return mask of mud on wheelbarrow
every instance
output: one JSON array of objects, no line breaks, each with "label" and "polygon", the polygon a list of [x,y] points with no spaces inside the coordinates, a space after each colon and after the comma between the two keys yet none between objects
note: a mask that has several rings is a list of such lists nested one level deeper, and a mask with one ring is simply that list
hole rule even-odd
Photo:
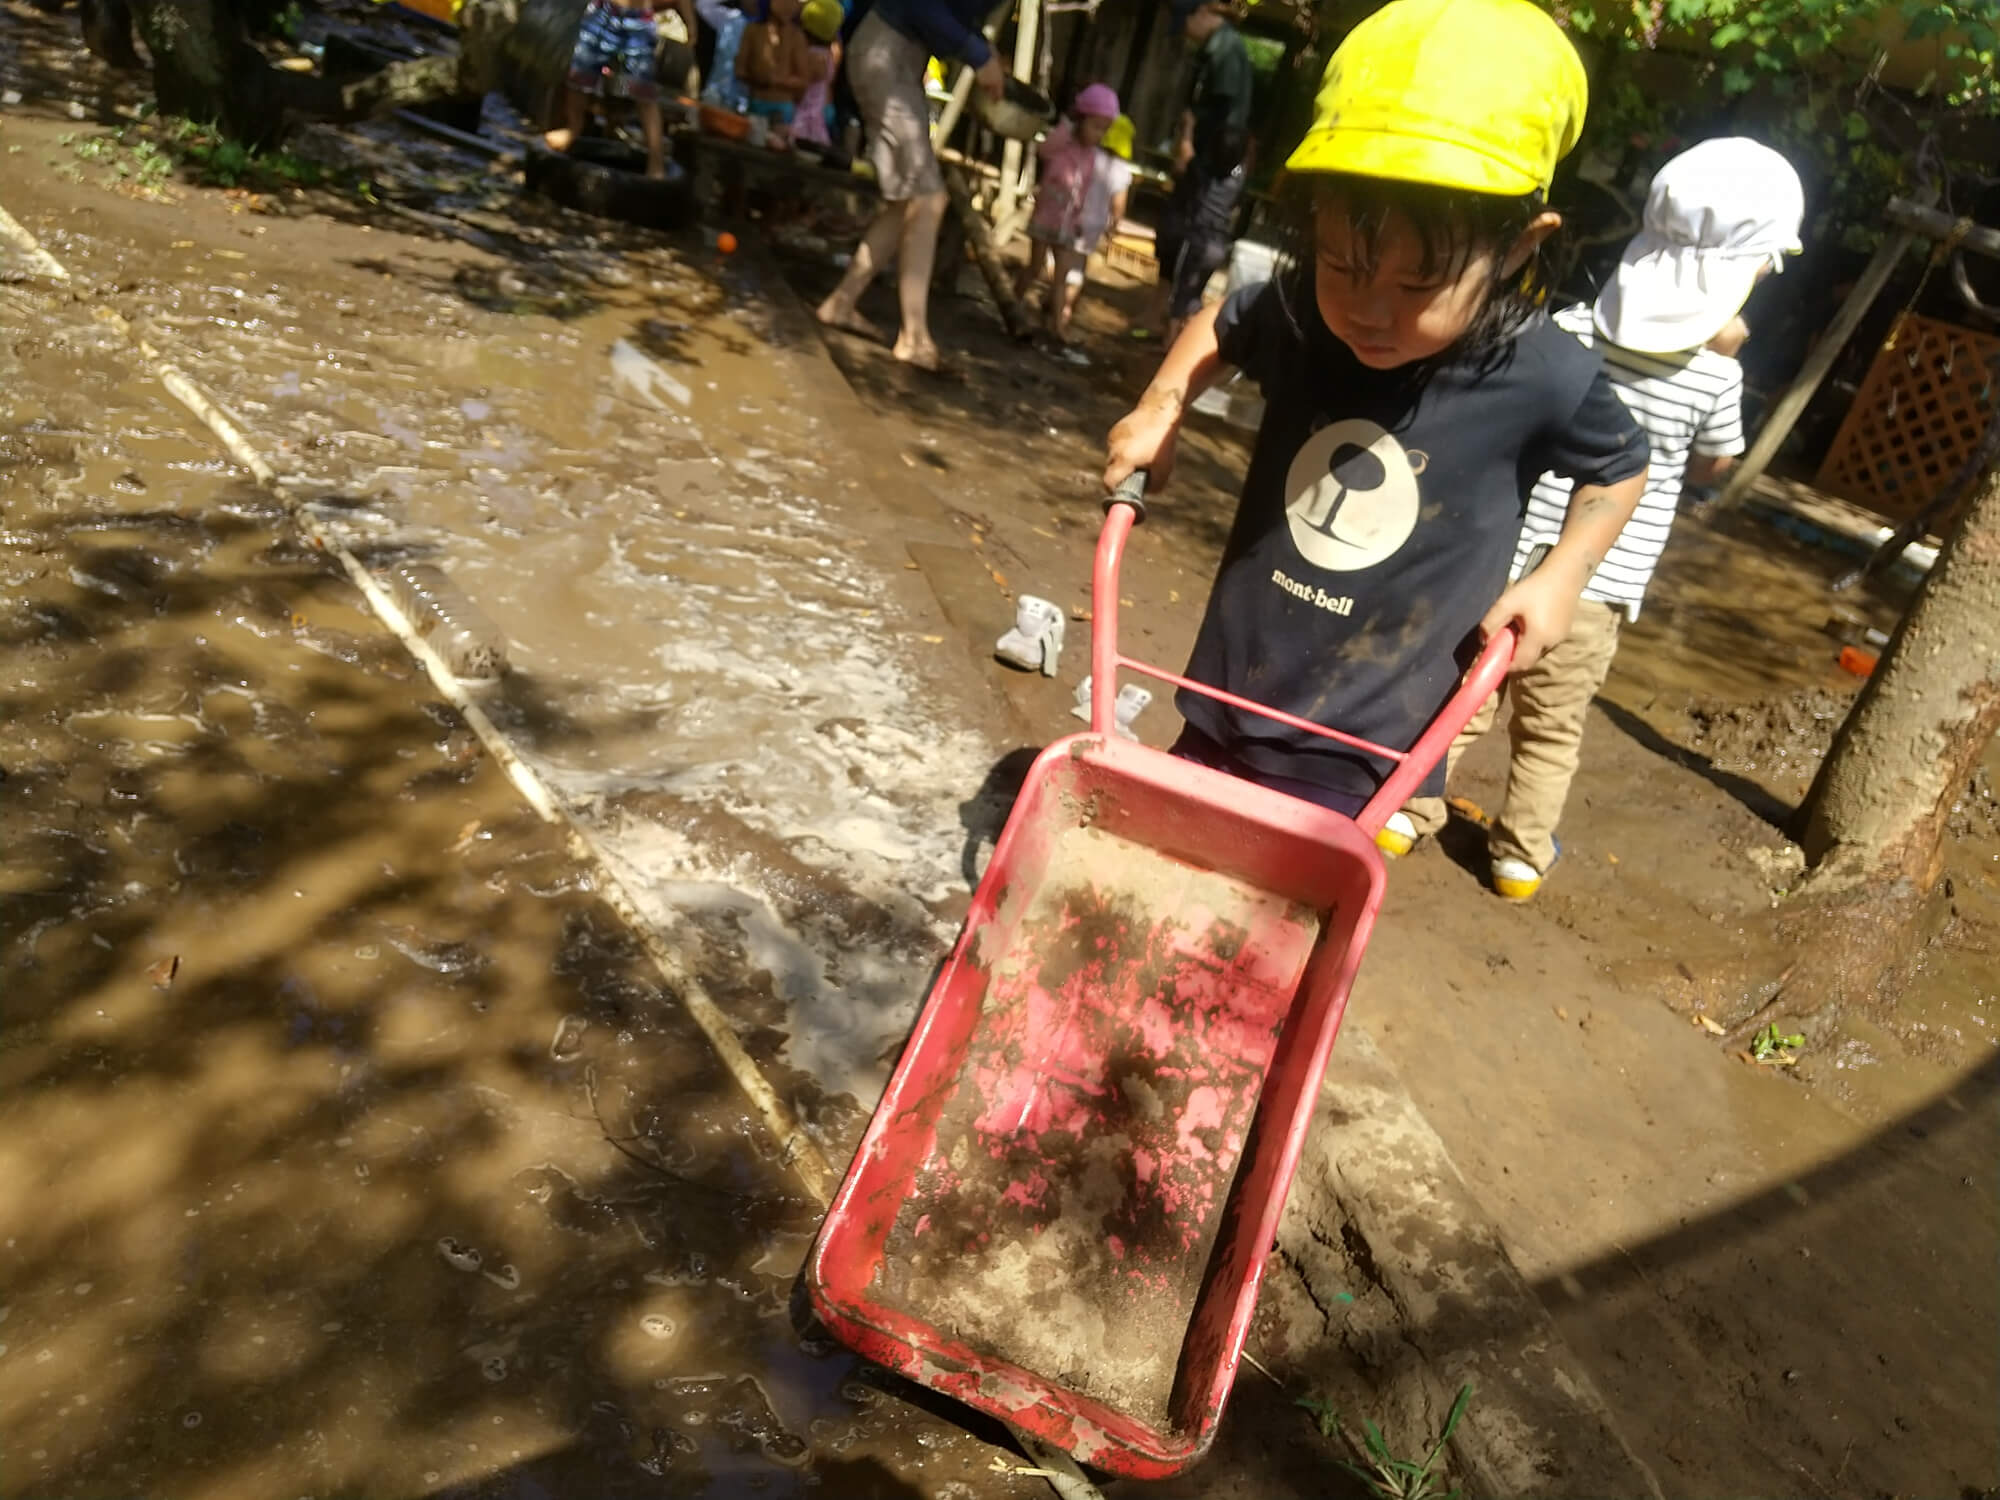
[{"label": "mud on wheelbarrow", "polygon": [[[1124,544],[1144,505],[1133,486],[1114,499],[1098,546],[1094,582],[1092,729],[1050,745],[1037,759],[806,1266],[806,1287],[819,1318],[845,1344],[917,1383],[959,1399],[1108,1472],[1157,1479],[1187,1466],[1207,1451],[1234,1380],[1265,1264],[1385,879],[1373,834],[1411,794],[1506,672],[1514,636],[1497,634],[1433,724],[1407,753],[1391,751],[1208,689],[1118,655],[1117,582]],[[1118,738],[1110,721],[1121,666],[1367,751],[1396,767],[1356,819]]]}]

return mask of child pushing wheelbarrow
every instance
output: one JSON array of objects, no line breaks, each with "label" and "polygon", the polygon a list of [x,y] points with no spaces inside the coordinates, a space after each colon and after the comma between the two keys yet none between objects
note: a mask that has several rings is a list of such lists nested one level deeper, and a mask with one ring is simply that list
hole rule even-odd
[{"label": "child pushing wheelbarrow", "polygon": [[[807,1265],[808,1292],[830,1331],[874,1360],[1116,1473],[1160,1478],[1205,1452],[1229,1393],[1276,1226],[1385,879],[1374,835],[1411,794],[1436,789],[1444,748],[1506,673],[1564,636],[1580,590],[1639,499],[1647,447],[1591,352],[1541,318],[1540,250],[1559,225],[1544,195],[1583,121],[1584,73],[1566,38],[1529,0],[1395,0],[1351,33],[1329,65],[1312,128],[1288,164],[1302,252],[1293,264],[1191,320],[1137,406],[1113,431],[1105,483],[1114,493],[1095,562],[1092,729],[1051,746],[1038,758]],[[1117,652],[1118,575],[1125,539],[1169,474],[1186,405],[1229,364],[1262,383],[1268,408],[1190,667],[1177,677]],[[1168,753],[1111,732],[1120,666],[1173,683],[1188,728]],[[1576,484],[1565,530],[1540,569],[1509,588],[1505,579],[1529,484],[1549,470]]]}]

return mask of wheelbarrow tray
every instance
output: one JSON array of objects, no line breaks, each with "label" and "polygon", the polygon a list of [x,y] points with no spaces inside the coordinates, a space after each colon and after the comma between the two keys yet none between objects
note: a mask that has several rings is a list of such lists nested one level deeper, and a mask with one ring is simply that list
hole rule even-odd
[{"label": "wheelbarrow tray", "polygon": [[1056,742],[1038,757],[807,1264],[807,1290],[820,1317],[840,1340],[886,1367],[1045,1439],[1087,1463],[1136,1478],[1164,1477],[1194,1462],[1213,1441],[1354,973],[1380,901],[1384,866],[1371,838],[1344,816],[1115,737],[1092,732]]}]

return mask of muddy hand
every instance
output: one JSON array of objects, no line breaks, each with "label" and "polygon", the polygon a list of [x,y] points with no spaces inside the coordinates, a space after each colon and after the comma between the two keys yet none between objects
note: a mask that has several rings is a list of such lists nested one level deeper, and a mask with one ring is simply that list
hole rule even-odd
[{"label": "muddy hand", "polygon": [[1519,635],[1510,670],[1514,675],[1526,670],[1568,635],[1579,595],[1577,586],[1556,574],[1540,571],[1526,576],[1506,590],[1481,621],[1479,628],[1482,641],[1491,638],[1494,632],[1512,623]]},{"label": "muddy hand", "polygon": [[1113,427],[1108,439],[1106,466],[1103,477],[1105,491],[1112,492],[1133,473],[1145,469],[1149,474],[1148,490],[1154,493],[1164,488],[1173,470],[1181,410],[1177,401],[1156,397],[1149,391],[1139,404]]}]

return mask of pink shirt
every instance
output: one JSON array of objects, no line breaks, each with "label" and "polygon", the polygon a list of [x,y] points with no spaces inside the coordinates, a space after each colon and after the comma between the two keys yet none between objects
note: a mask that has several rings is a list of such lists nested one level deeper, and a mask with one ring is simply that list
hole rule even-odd
[{"label": "pink shirt", "polygon": [[1131,166],[1101,147],[1086,145],[1065,120],[1039,147],[1042,169],[1032,224],[1046,235],[1072,245],[1095,244],[1109,227],[1112,200],[1131,185]]},{"label": "pink shirt", "polygon": [[807,86],[797,104],[792,129],[793,137],[824,145],[831,145],[826,120],[826,113],[829,101],[832,66],[832,50],[827,46],[813,45],[808,48],[809,55],[822,67],[824,76]]}]

